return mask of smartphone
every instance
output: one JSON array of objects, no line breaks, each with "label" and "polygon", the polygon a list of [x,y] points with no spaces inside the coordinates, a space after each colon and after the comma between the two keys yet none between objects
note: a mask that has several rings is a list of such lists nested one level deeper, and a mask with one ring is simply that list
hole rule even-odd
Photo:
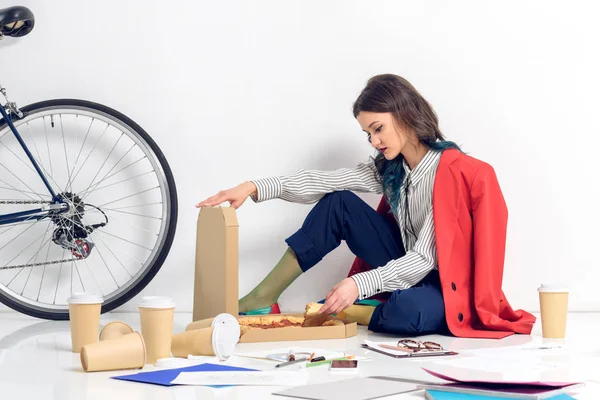
[{"label": "smartphone", "polygon": [[357,371],[358,367],[358,360],[332,360],[329,370],[335,372],[353,372]]}]

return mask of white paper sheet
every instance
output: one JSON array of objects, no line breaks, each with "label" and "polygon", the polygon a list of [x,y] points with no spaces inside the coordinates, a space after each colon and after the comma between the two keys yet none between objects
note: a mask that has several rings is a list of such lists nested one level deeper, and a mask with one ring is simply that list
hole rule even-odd
[{"label": "white paper sheet", "polygon": [[210,385],[242,385],[265,386],[294,386],[305,385],[308,380],[308,373],[305,371],[224,371],[220,372],[181,372],[176,379],[171,382],[172,384],[205,386]]}]

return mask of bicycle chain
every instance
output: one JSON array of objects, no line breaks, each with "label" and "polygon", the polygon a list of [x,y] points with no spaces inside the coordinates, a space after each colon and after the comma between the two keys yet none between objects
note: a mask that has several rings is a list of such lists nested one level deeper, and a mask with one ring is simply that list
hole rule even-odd
[{"label": "bicycle chain", "polygon": [[0,204],[50,204],[53,203],[49,201],[37,200],[0,200]]},{"label": "bicycle chain", "polygon": [[71,259],[67,259],[59,260],[44,262],[29,264],[16,265],[12,266],[8,266],[0,267],[0,270],[6,270],[22,268],[29,267],[33,267],[45,265],[56,264],[67,262],[75,261],[79,261],[81,260],[77,258],[73,258]]},{"label": "bicycle chain", "polygon": [[[9,266],[0,267],[0,270],[6,270],[23,268],[28,267],[33,267],[45,265],[59,264],[60,263],[75,261],[81,261],[77,258],[70,258],[72,259],[67,259],[36,263],[30,264],[23,264],[19,265]],[[0,200],[0,204],[49,204],[53,202],[48,201],[38,200]]]}]

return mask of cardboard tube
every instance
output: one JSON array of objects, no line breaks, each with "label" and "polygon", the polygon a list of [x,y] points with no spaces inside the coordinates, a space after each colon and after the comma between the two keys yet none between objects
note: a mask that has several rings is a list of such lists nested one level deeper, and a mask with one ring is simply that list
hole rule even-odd
[{"label": "cardboard tube", "polygon": [[80,357],[82,366],[85,372],[130,369],[138,369],[144,367],[146,360],[146,351],[143,336],[138,332],[134,332],[115,339],[103,341],[83,346]]},{"label": "cardboard tube", "polygon": [[215,354],[213,347],[213,342],[212,338],[214,329],[212,326],[207,328],[197,329],[177,334],[172,337],[171,351],[174,356],[186,358],[190,355],[199,355],[214,356]]},{"label": "cardboard tube", "polygon": [[128,325],[122,322],[115,321],[108,324],[104,326],[100,333],[99,338],[100,341],[114,339],[130,333],[134,332],[132,328]]}]

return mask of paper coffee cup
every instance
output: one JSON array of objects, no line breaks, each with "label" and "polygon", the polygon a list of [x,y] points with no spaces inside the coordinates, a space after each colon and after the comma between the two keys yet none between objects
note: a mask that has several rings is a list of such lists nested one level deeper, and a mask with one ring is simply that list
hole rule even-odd
[{"label": "paper coffee cup", "polygon": [[148,296],[143,298],[138,306],[140,314],[141,330],[145,342],[147,355],[147,363],[153,364],[159,359],[171,357],[171,343],[173,332],[173,324],[175,304],[171,298],[160,296]]},{"label": "paper coffee cup", "polygon": [[101,307],[104,299],[101,296],[89,293],[74,293],[68,299],[70,324],[72,344],[72,352],[79,353],[84,345],[98,342],[98,334],[100,323]]},{"label": "paper coffee cup", "polygon": [[144,367],[146,360],[146,351],[143,337],[139,332],[135,332],[110,340],[104,340],[96,343],[83,346],[80,357],[82,366],[85,372],[130,369],[138,369]]},{"label": "paper coffee cup", "polygon": [[538,288],[540,305],[542,328],[542,336],[545,338],[565,338],[568,307],[568,299],[569,291],[567,287],[563,285],[549,284],[543,284]]},{"label": "paper coffee cup", "polygon": [[239,340],[240,334],[240,328],[238,320],[230,314],[220,314],[211,321],[211,326],[187,331],[173,336],[171,350],[174,356],[186,358],[190,355],[195,355],[216,356],[222,361],[226,360],[232,355]]},{"label": "paper coffee cup", "polygon": [[213,322],[216,319],[213,317],[214,318],[209,318],[192,322],[186,326],[186,331],[202,329],[203,328],[211,327]]},{"label": "paper coffee cup", "polygon": [[114,339],[127,334],[134,332],[132,328],[128,325],[122,322],[116,321],[108,324],[104,326],[100,333],[99,338],[100,341]]}]

